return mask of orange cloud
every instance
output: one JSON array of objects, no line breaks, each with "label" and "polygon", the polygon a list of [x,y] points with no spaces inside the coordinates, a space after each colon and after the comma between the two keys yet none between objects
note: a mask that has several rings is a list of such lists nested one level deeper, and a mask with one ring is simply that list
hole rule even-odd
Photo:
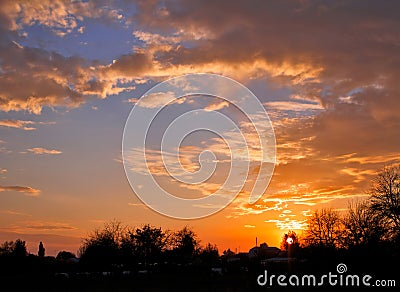
[{"label": "orange cloud", "polygon": [[31,222],[25,226],[26,229],[37,230],[45,231],[60,230],[73,230],[77,229],[77,228],[64,223],[54,222]]},{"label": "orange cloud", "polygon": [[28,149],[27,150],[35,154],[46,154],[57,155],[62,153],[62,151],[54,149],[47,149],[40,147],[37,147]]},{"label": "orange cloud", "polygon": [[38,122],[23,120],[0,120],[0,126],[7,127],[22,129],[28,131],[35,130],[37,129],[34,127],[32,126],[37,124],[44,125],[55,124],[55,122]]},{"label": "orange cloud", "polygon": [[14,191],[23,193],[29,196],[37,196],[39,195],[41,191],[37,189],[31,188],[33,187],[19,186],[1,186],[0,184],[0,192],[9,191]]},{"label": "orange cloud", "polygon": [[324,109],[321,105],[313,103],[305,103],[289,101],[275,101],[271,102],[267,102],[263,104],[268,108],[275,110],[284,111],[299,111],[318,110],[322,110]]},{"label": "orange cloud", "polygon": [[209,111],[213,111],[223,109],[224,107],[228,107],[229,105],[230,104],[226,101],[222,101],[218,103],[212,103],[205,107],[205,110]]}]

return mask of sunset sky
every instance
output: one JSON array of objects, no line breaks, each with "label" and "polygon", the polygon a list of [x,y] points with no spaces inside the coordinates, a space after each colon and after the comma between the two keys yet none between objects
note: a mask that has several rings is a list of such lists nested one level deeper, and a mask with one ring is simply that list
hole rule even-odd
[{"label": "sunset sky", "polygon": [[[52,255],[63,249],[76,252],[84,236],[105,222],[116,219],[130,226],[140,226],[147,223],[167,229],[177,230],[188,224],[196,231],[203,244],[216,243],[221,253],[226,248],[243,252],[255,245],[255,238],[272,246],[278,246],[283,233],[291,229],[300,233],[313,210],[328,207],[342,211],[350,201],[363,199],[378,169],[386,164],[399,162],[400,90],[400,3],[396,1],[185,1],[78,1],[44,0],[24,1],[2,0],[0,4],[0,242],[21,238],[27,241],[30,252],[36,253],[39,240],[44,242],[47,254]],[[276,166],[269,188],[256,204],[248,205],[248,193],[246,189],[224,210],[206,218],[193,220],[179,220],[160,215],[143,204],[130,188],[122,162],[122,136],[128,115],[140,97],[155,85],[167,79],[190,73],[209,73],[220,74],[244,84],[258,97],[272,121],[276,140]],[[191,171],[198,168],[198,147],[204,146],[223,154],[223,147],[215,146],[215,137],[204,134],[183,147],[183,165]],[[234,108],[219,99],[191,97],[175,105],[216,110],[222,113],[235,112]],[[221,182],[217,179],[196,187],[179,188],[179,195],[192,194],[207,196]],[[223,176],[224,169],[217,169],[217,176]],[[165,180],[164,188],[175,188]],[[244,125],[240,130],[251,136]]]}]

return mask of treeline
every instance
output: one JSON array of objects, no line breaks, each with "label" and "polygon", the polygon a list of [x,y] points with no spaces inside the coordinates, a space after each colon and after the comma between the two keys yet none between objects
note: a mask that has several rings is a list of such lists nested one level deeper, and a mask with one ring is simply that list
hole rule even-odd
[{"label": "treeline", "polygon": [[43,243],[39,243],[37,255],[28,253],[25,241],[18,239],[14,241],[7,241],[0,245],[0,271],[7,274],[32,272],[79,271],[96,271],[145,270],[149,269],[153,271],[167,266],[183,268],[188,266],[209,267],[216,265],[220,259],[217,246],[210,243],[202,246],[198,237],[192,229],[186,226],[177,231],[165,230],[147,224],[141,227],[135,228],[124,225],[118,221],[114,220],[95,230],[83,239],[82,244],[78,252],[78,256],[68,251],[60,251],[56,257],[45,256],[45,249]]},{"label": "treeline", "polygon": [[80,261],[84,266],[85,264],[98,267],[107,266],[114,264],[137,265],[148,266],[167,262],[182,265],[195,262],[205,265],[211,265],[217,262],[219,257],[217,246],[209,243],[204,246],[200,246],[200,241],[194,231],[190,228],[186,226],[182,229],[177,231],[162,230],[161,228],[155,227],[148,224],[138,228],[134,228],[123,225],[117,221],[113,221],[105,224],[103,228],[94,231],[84,239],[83,244],[79,251]]}]

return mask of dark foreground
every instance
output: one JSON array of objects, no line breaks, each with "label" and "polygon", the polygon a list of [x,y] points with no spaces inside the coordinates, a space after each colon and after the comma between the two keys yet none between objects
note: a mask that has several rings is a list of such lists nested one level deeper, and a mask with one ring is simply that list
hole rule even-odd
[{"label": "dark foreground", "polygon": [[190,268],[178,270],[148,271],[137,271],[106,272],[52,273],[25,273],[17,275],[0,275],[1,291],[7,286],[9,290],[18,291],[398,291],[399,280],[397,279],[394,287],[378,287],[374,285],[374,279],[393,279],[398,275],[398,271],[394,268],[393,274],[384,278],[384,275],[374,275],[371,287],[367,287],[361,284],[357,286],[346,286],[344,282],[341,286],[338,281],[337,286],[330,286],[326,280],[322,287],[306,285],[302,287],[294,287],[289,284],[285,287],[280,287],[275,280],[272,287],[268,285],[260,286],[257,282],[257,278],[266,270],[229,272],[215,268],[214,271],[204,270],[198,270]]}]

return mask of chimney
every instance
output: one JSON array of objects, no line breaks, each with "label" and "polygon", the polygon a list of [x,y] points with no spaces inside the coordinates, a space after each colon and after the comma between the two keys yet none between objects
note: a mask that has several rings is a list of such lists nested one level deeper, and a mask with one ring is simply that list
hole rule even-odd
[{"label": "chimney", "polygon": [[256,248],[258,246],[257,237],[256,238]]}]

